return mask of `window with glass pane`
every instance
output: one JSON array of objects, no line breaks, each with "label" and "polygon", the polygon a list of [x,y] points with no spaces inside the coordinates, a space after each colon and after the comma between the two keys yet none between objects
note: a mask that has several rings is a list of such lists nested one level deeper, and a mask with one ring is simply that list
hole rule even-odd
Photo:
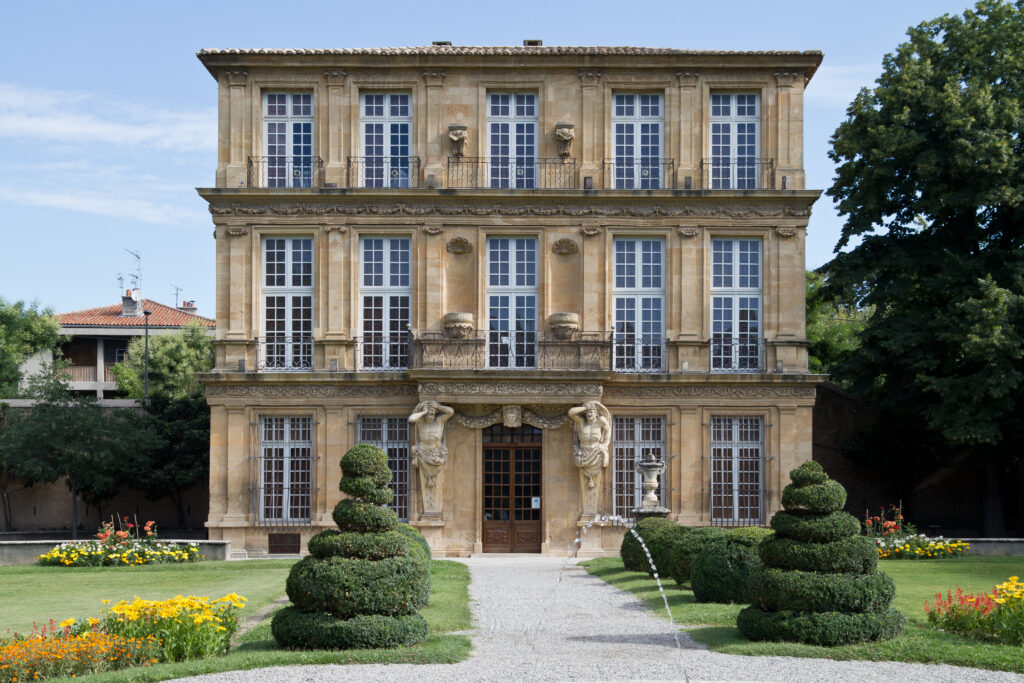
[{"label": "window with glass pane", "polygon": [[313,148],[313,95],[298,93],[264,93],[264,143],[266,186],[272,188],[312,188],[314,167]]},{"label": "window with glass pane", "polygon": [[313,238],[280,238],[268,237],[263,239],[263,271],[264,334],[260,362],[265,370],[312,369],[313,323]]},{"label": "window with glass pane", "polygon": [[711,371],[742,372],[756,372],[762,370],[761,285],[761,241],[754,239],[712,239],[711,298]]},{"label": "window with glass pane", "polygon": [[[635,464],[646,456],[665,460],[665,426],[664,419],[660,417],[615,417],[613,421],[614,514],[626,518],[633,518],[633,509],[641,506],[642,498],[642,479],[635,471]],[[660,484],[667,479],[663,476],[655,493],[664,506],[666,498],[665,487]]]},{"label": "window with glass pane", "polygon": [[411,240],[407,237],[364,237],[361,242],[362,264],[361,294],[362,298],[362,339],[360,347],[360,368],[364,370],[402,370],[408,366],[411,293]]},{"label": "window with glass pane", "polygon": [[392,472],[392,479],[388,484],[395,494],[393,502],[386,506],[394,510],[401,521],[406,522],[409,518],[410,437],[407,416],[385,416],[383,417],[360,417],[358,425],[358,441],[379,447],[387,454],[388,465]]},{"label": "window with glass pane", "polygon": [[743,416],[713,416],[711,422],[711,518],[713,523],[740,525],[754,525],[762,523],[763,481],[763,423],[761,417]]},{"label": "window with glass pane", "polygon": [[536,151],[537,121],[537,95],[532,93],[489,93],[488,98],[488,187],[504,189],[530,189],[536,187],[537,173]]},{"label": "window with glass pane", "polygon": [[536,273],[537,265],[537,238],[502,238],[488,238],[488,366],[496,368],[536,368],[537,326],[537,286]]},{"label": "window with glass pane", "polygon": [[612,122],[614,141],[614,157],[612,177],[615,189],[658,189],[664,187],[662,150],[663,146],[663,96],[658,94],[618,93],[613,95],[613,107]]},{"label": "window with glass pane", "polygon": [[360,173],[359,186],[371,188],[410,188],[410,174],[414,168],[411,162],[411,95],[407,93],[367,93],[361,95],[361,113],[363,137],[363,162],[359,167]]},{"label": "window with glass pane", "polygon": [[614,325],[613,346],[615,370],[621,372],[665,372],[664,335],[664,241],[660,239],[616,239],[614,243],[615,263],[613,294],[614,304]]},{"label": "window with glass pane", "polygon": [[312,419],[308,417],[273,417],[263,416],[259,422],[260,442],[258,477],[258,512],[260,521],[268,523],[309,523],[311,519],[313,446],[312,441]]},{"label": "window with glass pane", "polygon": [[710,181],[711,189],[760,189],[759,138],[760,112],[758,93],[742,94],[712,94],[710,118],[711,131],[710,152],[711,156]]}]

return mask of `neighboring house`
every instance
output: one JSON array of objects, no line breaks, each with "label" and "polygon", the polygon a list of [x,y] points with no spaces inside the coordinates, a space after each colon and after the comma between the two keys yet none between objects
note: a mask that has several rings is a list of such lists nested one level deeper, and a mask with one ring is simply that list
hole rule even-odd
[{"label": "neighboring house", "polygon": [[[668,459],[659,494],[672,519],[687,525],[764,525],[779,505],[789,470],[812,457],[812,409],[819,376],[808,373],[804,291],[804,234],[818,191],[804,189],[803,91],[822,59],[821,52],[734,52],[643,48],[549,47],[527,40],[522,47],[460,47],[441,42],[428,47],[319,50],[203,50],[197,55],[219,84],[219,140],[216,187],[199,189],[213,216],[217,248],[216,366],[204,379],[211,411],[210,539],[230,539],[237,555],[294,552],[314,533],[334,526],[330,513],[340,498],[338,458],[356,442],[372,442],[388,451],[398,514],[420,528],[438,556],[502,551],[565,554],[582,526],[607,513],[630,518],[642,495],[634,464],[645,455]],[[615,553],[623,528],[599,520],[583,539],[582,555]],[[612,437],[607,464],[601,459],[600,423]],[[589,418],[570,410],[597,401]]]}]

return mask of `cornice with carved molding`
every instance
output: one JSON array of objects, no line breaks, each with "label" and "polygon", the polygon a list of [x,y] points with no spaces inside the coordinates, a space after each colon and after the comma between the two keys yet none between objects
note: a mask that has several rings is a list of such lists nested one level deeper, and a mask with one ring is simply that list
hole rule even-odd
[{"label": "cornice with carved molding", "polygon": [[685,398],[689,397],[704,398],[738,398],[743,399],[766,398],[814,398],[816,392],[813,386],[792,387],[788,386],[635,386],[611,385],[604,388],[604,398]]},{"label": "cornice with carved molding", "polygon": [[266,398],[274,397],[303,398],[362,397],[386,397],[416,396],[416,389],[411,385],[396,384],[380,385],[345,384],[303,385],[277,384],[215,384],[206,386],[206,397],[243,397]]}]

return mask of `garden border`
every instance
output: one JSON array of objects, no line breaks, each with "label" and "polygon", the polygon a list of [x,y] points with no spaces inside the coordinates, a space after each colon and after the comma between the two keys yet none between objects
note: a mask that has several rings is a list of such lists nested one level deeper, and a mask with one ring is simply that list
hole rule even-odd
[{"label": "garden border", "polygon": [[[67,540],[0,541],[0,566],[36,564],[40,555],[63,543],[82,543],[96,539],[88,538],[75,541]],[[176,543],[181,545],[194,544],[199,546],[200,554],[208,560],[227,560],[230,556],[231,540],[184,540],[166,539],[160,538],[159,543]]]}]

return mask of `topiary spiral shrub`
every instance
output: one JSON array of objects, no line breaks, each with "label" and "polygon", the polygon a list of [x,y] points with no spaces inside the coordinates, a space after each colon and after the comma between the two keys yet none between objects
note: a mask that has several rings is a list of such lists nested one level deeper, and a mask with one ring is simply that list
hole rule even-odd
[{"label": "topiary spiral shrub", "polygon": [[732,529],[726,537],[709,541],[693,559],[690,566],[691,587],[697,602],[730,603],[750,603],[755,597],[751,592],[751,578],[762,566],[758,553],[758,545],[773,534],[771,530],[755,527]]},{"label": "topiary spiral shrub", "polygon": [[893,638],[903,631],[904,617],[890,605],[895,593],[892,579],[877,570],[877,552],[871,539],[859,536],[859,524],[851,515],[841,512],[847,494],[842,486],[829,478],[818,463],[809,461],[789,473],[793,483],[785,488],[782,497],[784,512],[777,512],[770,523],[776,534],[759,545],[759,554],[765,568],[755,572],[750,583],[754,604],[742,610],[737,617],[737,627],[750,640],[792,641],[827,646]]},{"label": "topiary spiral shrub", "polygon": [[[649,517],[640,520],[633,528],[644,541],[660,576],[666,576],[665,568],[672,547],[686,532],[686,528],[664,518],[658,517]],[[620,550],[620,556],[626,569],[632,571],[645,572],[653,576],[653,571],[640,543],[628,529],[624,535]]]},{"label": "topiary spiral shrub", "polygon": [[407,525],[399,525],[395,512],[380,506],[391,502],[393,495],[387,485],[391,478],[384,451],[372,446],[359,444],[348,451],[341,460],[342,476],[340,489],[351,497],[340,502],[332,513],[339,530],[326,530],[310,539],[308,546],[310,555],[294,565],[287,580],[286,591],[293,604],[277,613],[272,622],[272,633],[281,646],[294,649],[337,649],[397,647],[423,641],[427,635],[427,623],[416,611],[427,604],[429,597],[429,550],[418,531]]}]

